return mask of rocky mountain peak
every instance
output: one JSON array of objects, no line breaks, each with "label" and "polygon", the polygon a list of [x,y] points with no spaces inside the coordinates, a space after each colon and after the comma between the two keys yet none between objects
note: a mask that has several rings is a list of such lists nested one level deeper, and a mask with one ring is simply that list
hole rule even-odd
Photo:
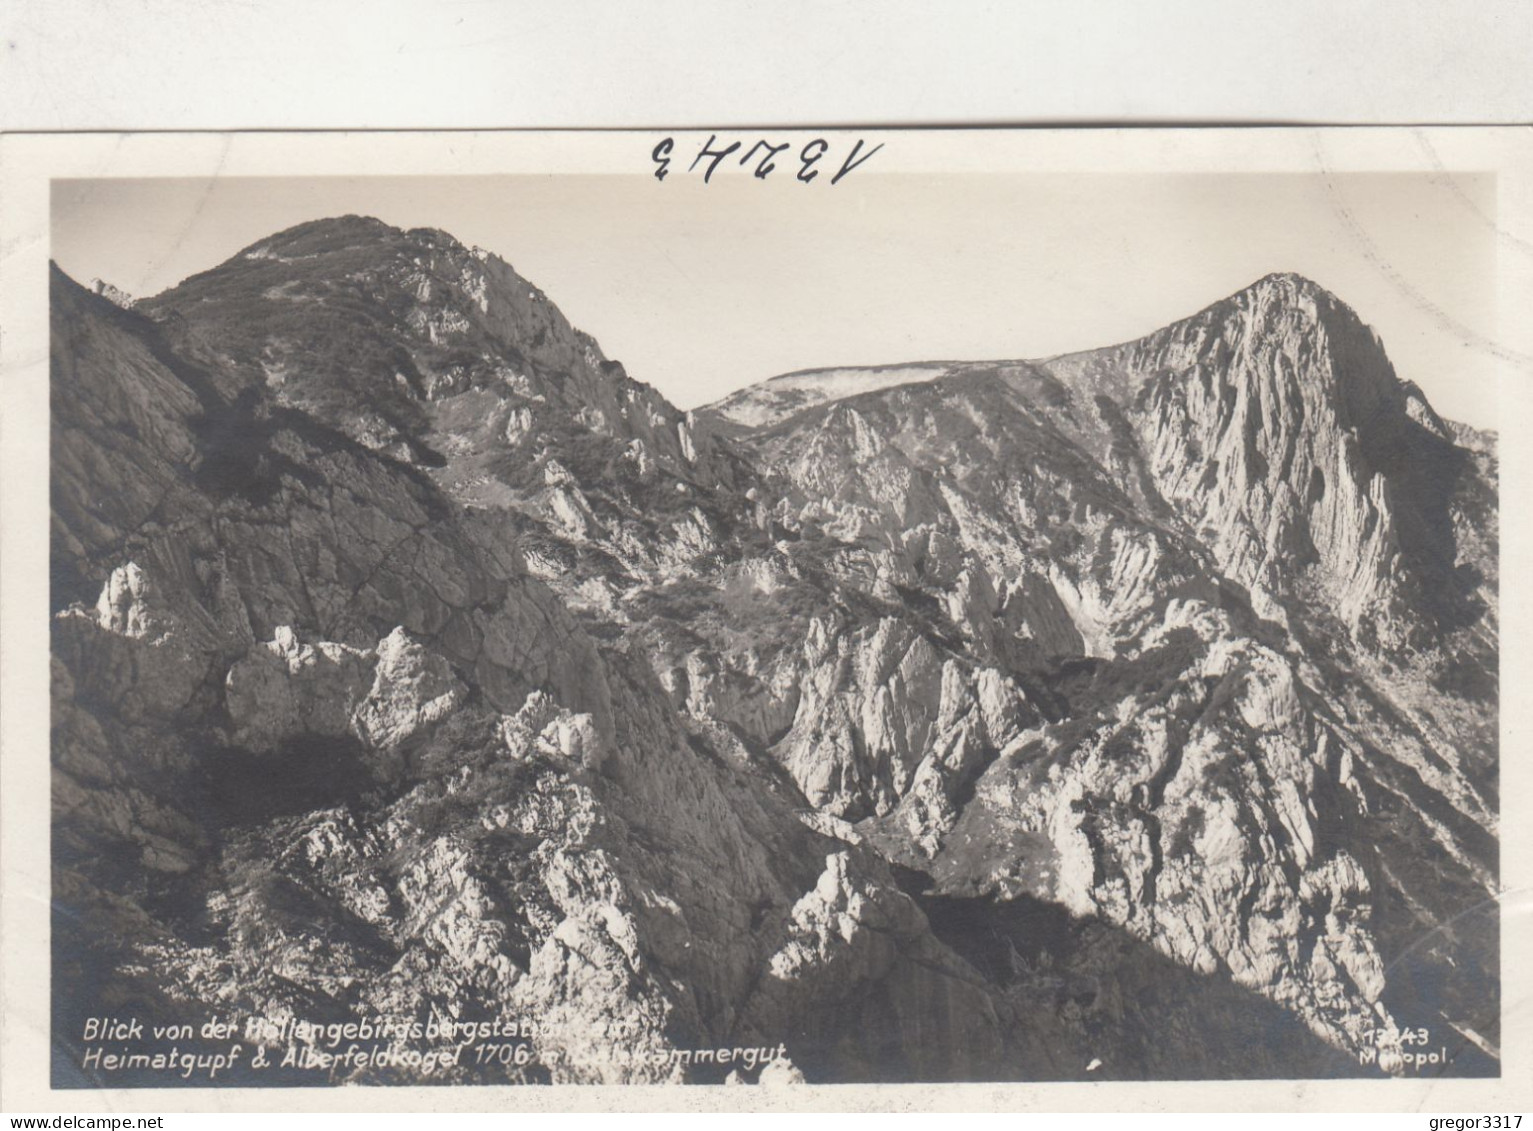
[{"label": "rocky mountain peak", "polygon": [[1414,619],[1381,612],[1411,604],[1433,611],[1427,621],[1455,620],[1439,608],[1444,576],[1454,568],[1451,544],[1443,539],[1445,507],[1465,464],[1449,428],[1415,385],[1399,379],[1381,341],[1348,304],[1306,277],[1272,274],[1197,313],[1133,342],[1039,363],[1081,406],[1065,423],[1076,441],[1107,455],[1131,480],[1164,501],[1219,556],[1223,570],[1254,594],[1265,615],[1282,619],[1284,602],[1313,580],[1328,592],[1351,629],[1372,633],[1382,619],[1397,626]]},{"label": "rocky mountain peak", "polygon": [[1315,281],[1299,273],[1290,271],[1269,272],[1244,290],[1281,299],[1282,296],[1312,298],[1323,297],[1336,301],[1335,296]]},{"label": "rocky mountain peak", "polygon": [[303,222],[273,234],[242,250],[240,256],[259,258],[265,255],[278,255],[296,258],[329,254],[347,250],[371,250],[381,254],[418,251],[429,251],[485,258],[485,254],[468,247],[451,234],[440,229],[424,227],[403,229],[371,216],[349,214]]},{"label": "rocky mountain peak", "polygon": [[1050,1077],[1326,1074],[1399,1070],[1399,1030],[1429,1023],[1466,1070],[1484,1071],[1496,1038],[1496,535],[1493,443],[1442,424],[1353,312],[1307,279],[1278,274],[1139,341],[1043,361],[921,364],[792,374],[690,415],[631,377],[508,263],[438,232],[346,216],[290,228],[125,313],[56,274],[52,312],[56,967],[65,1032],[101,986],[161,1009],[267,1015],[537,1017],[536,1067],[467,1066],[463,1080],[649,1080],[671,1072],[613,1063],[601,1035],[623,1033],[627,1049],[788,1043],[810,1080]]},{"label": "rocky mountain peak", "polygon": [[597,342],[574,326],[544,292],[500,257],[431,228],[403,230],[368,217],[347,216],[305,223],[279,233],[143,304],[179,353],[209,373],[224,397],[259,415],[270,406],[301,411],[378,453],[424,470],[451,498],[532,524],[542,535],[531,558],[542,577],[567,589],[571,601],[606,608],[639,577],[682,568],[730,543],[761,538],[766,517],[743,497],[750,475],[710,426],[679,410],[604,354]]},{"label": "rocky mountain peak", "polygon": [[1194,315],[1193,320],[1206,312],[1227,316],[1232,310],[1255,314],[1279,315],[1283,312],[1293,312],[1316,320],[1332,314],[1356,318],[1355,314],[1343,300],[1318,282],[1297,272],[1280,271],[1267,274]]},{"label": "rocky mountain peak", "polygon": [[653,460],[686,466],[709,449],[706,436],[683,436],[685,416],[603,354],[594,339],[575,328],[543,292],[499,257],[430,228],[402,230],[370,217],[344,216],[301,224],[259,241],[229,260],[145,302],[144,309],[232,390],[253,387],[337,426],[368,446],[429,467],[447,458],[440,406],[471,396],[496,415],[500,436],[535,449],[539,420],[561,429],[573,426],[627,443],[639,439]]},{"label": "rocky mountain peak", "polygon": [[[1345,825],[1358,774],[1351,767],[1309,776],[1331,719],[1347,719],[1337,737],[1389,791],[1420,772],[1458,800],[1421,818],[1474,871],[1490,803],[1494,734],[1479,723],[1428,721],[1452,702],[1493,700],[1496,623],[1492,453],[1440,420],[1416,386],[1399,380],[1380,341],[1348,305],[1307,278],[1277,273],[1137,341],[1042,361],[952,365],[922,382],[910,366],[894,380],[777,379],[713,405],[753,460],[785,482],[786,514],[859,547],[842,560],[914,610],[933,607],[934,636],[1014,676],[1041,722],[1018,710],[1016,728],[1038,746],[1008,749],[1002,726],[999,757],[949,758],[951,792],[898,781],[863,783],[857,754],[890,745],[882,706],[859,728],[822,709],[811,734],[802,715],[785,743],[805,794],[854,818],[870,802],[880,815],[858,824],[889,851],[910,850],[910,829],[923,866],[950,884],[1038,892],[1130,925],[1180,883],[1173,857],[1196,844],[1208,862],[1210,817],[1223,808],[1232,843],[1260,835],[1241,813],[1267,812],[1295,852],[1290,864],[1343,905],[1396,882],[1355,865],[1373,849],[1320,850],[1317,830]],[[1049,875],[1031,872],[1025,850],[1002,881],[988,852],[1003,829],[1023,842],[1046,828],[1059,854]],[[1281,959],[1227,954],[1198,961],[1290,987],[1307,977]],[[1351,942],[1335,941],[1354,960],[1346,978],[1377,1001],[1378,966]],[[1191,823],[1174,835],[1165,802],[1180,791]],[[1182,688],[1166,699],[1137,698],[1148,685]],[[961,811],[943,803],[955,793],[978,798]],[[1217,721],[1226,705],[1242,702],[1237,718]],[[1225,774],[1253,772],[1249,791]],[[1319,806],[1300,817],[1288,797]],[[1140,685],[1141,664],[1162,672]],[[1397,813],[1427,804],[1420,792]],[[1321,815],[1323,794],[1341,806]]]},{"label": "rocky mountain peak", "polygon": [[[1351,307],[1325,287],[1293,271],[1268,274],[1231,295],[1138,340],[1114,349],[1167,347],[1173,344],[1203,352],[1204,361],[1228,357],[1217,345],[1234,354],[1244,342],[1248,350],[1267,340],[1281,345],[1285,339],[1314,338],[1306,343],[1308,354],[1325,361],[1338,347],[1384,354],[1382,343]],[[1352,369],[1386,369],[1393,382],[1393,371],[1382,356],[1372,365]],[[1343,379],[1360,375],[1341,365],[1333,374]]]},{"label": "rocky mountain peak", "polygon": [[280,230],[250,246],[245,252],[261,247],[296,250],[307,240],[317,240],[321,246],[332,247],[347,240],[376,239],[390,235],[400,235],[400,230],[375,217],[352,214],[315,219]]}]

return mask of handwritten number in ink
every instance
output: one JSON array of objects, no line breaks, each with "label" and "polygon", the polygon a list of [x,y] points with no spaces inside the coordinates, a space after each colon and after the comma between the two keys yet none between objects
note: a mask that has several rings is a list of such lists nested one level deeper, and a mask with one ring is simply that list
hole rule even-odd
[{"label": "handwritten number in ink", "polygon": [[710,183],[711,177],[721,161],[741,146],[740,141],[735,141],[722,150],[715,150],[711,148],[717,139],[716,135],[710,135],[709,140],[699,152],[688,171],[691,172],[704,157],[711,157],[713,160],[704,173],[704,184]]},{"label": "handwritten number in ink", "polygon": [[742,166],[748,163],[757,151],[763,148],[767,150],[766,154],[759,163],[753,174],[757,179],[765,179],[776,167],[773,160],[777,155],[790,147],[790,143],[782,143],[774,146],[765,140],[761,140],[756,143],[740,162]]},{"label": "handwritten number in ink", "polygon": [[[743,138],[725,142],[714,132],[696,152],[686,170],[688,174],[695,173],[701,164],[703,183],[709,184],[725,159],[733,157],[740,168],[750,168],[754,179],[764,180],[779,167],[777,158],[788,153],[788,161],[797,160],[800,166],[794,175],[800,183],[812,183],[820,174],[819,162],[828,158],[826,168],[835,168],[832,142],[823,137],[812,138],[794,155],[794,141],[775,142],[768,138],[759,138],[746,150]],[[882,142],[868,148],[866,140],[858,138],[840,160],[839,168],[826,182],[833,187],[865,164],[885,146]],[[666,136],[651,149],[652,172],[657,181],[664,181],[670,173],[676,145],[674,137]]]},{"label": "handwritten number in ink", "polygon": [[[809,183],[819,175],[818,170],[812,170],[812,166],[822,158],[830,145],[823,139],[817,138],[806,144],[801,152],[800,157],[802,165],[796,179],[805,183]],[[811,150],[816,150],[811,157]]]},{"label": "handwritten number in ink", "polygon": [[663,181],[668,174],[668,167],[670,163],[669,155],[674,148],[674,142],[672,138],[666,137],[653,148],[652,155],[652,160],[658,165],[653,174],[658,181]]},{"label": "handwritten number in ink", "polygon": [[883,142],[869,150],[867,154],[859,160],[857,156],[862,149],[864,143],[862,139],[858,139],[855,146],[842,165],[840,170],[832,179],[830,183],[834,185],[856,168],[867,161],[883,147]]}]

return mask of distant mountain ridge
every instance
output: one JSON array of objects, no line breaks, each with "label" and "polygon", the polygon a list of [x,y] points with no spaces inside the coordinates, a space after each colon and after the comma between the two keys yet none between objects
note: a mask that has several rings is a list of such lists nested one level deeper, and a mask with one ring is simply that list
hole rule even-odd
[{"label": "distant mountain ridge", "polygon": [[698,410],[700,414],[747,429],[769,427],[796,413],[823,403],[898,385],[926,382],[948,376],[966,367],[961,362],[933,362],[902,366],[871,366],[804,370],[778,376],[734,392]]},{"label": "distant mountain ridge", "polygon": [[[1277,274],[1141,340],[1053,359],[808,371],[767,381],[688,414],[630,375],[502,259],[443,234],[350,217],[299,225],[124,311],[54,278],[55,851],[66,968],[161,1001],[207,1002],[220,980],[241,986],[228,1010],[531,1009],[550,1019],[537,1080],[650,1079],[602,1062],[599,1034],[620,1024],[654,1047],[787,1040],[795,1071],[817,1080],[1075,1078],[1095,1059],[1110,1077],[1308,1075],[1398,1070],[1400,1028],[1434,1026],[1463,1074],[1493,1071],[1498,1034],[1496,457],[1493,438],[1442,421],[1346,304],[1303,278]],[[234,803],[259,767],[285,767],[293,796]],[[172,953],[160,988],[134,973],[154,947]],[[120,942],[96,950],[75,922]]]}]

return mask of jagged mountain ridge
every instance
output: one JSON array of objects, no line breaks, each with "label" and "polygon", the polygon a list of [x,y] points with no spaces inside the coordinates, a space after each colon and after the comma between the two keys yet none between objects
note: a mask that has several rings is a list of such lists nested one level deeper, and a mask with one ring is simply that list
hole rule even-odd
[{"label": "jagged mountain ridge", "polygon": [[[655,391],[627,376],[538,289],[498,258],[434,230],[397,231],[373,219],[351,217],[299,226],[257,243],[226,263],[146,302],[146,311],[165,325],[178,350],[203,364],[231,389],[266,388],[276,402],[306,411],[370,447],[427,468],[454,497],[469,505],[528,515],[532,524],[521,531],[531,569],[558,586],[573,567],[588,589],[561,588],[566,600],[607,610],[637,583],[749,534],[746,470]],[[578,567],[570,556],[596,559]]]},{"label": "jagged mountain ridge", "polygon": [[[150,321],[118,312],[55,278],[55,947],[57,1083],[83,1082],[67,1051],[84,1015],[104,1007],[197,1024],[208,1013],[319,1021],[423,1015],[484,1019],[524,1011],[538,1021],[538,1061],[527,1067],[453,1071],[447,1079],[600,1081],[712,1076],[611,1057],[613,1043],[640,1054],[778,1036],[812,1079],[1072,1078],[1095,1053],[1120,1047],[1083,1026],[1079,1002],[1089,986],[1096,1020],[1143,1009],[1116,984],[1182,985],[1182,995],[1120,1037],[1123,1073],[1185,1071],[1187,1050],[1161,1050],[1155,1033],[1211,1034],[1193,1061],[1207,1074],[1251,1072],[1252,1060],[1229,1052],[1288,1025],[1291,1041],[1254,1061],[1262,1073],[1335,1073],[1338,1064],[1286,1019],[1228,986],[1207,986],[1111,932],[1057,942],[1060,980],[1046,938],[1019,942],[1048,972],[985,977],[940,941],[876,855],[788,810],[771,783],[673,712],[644,669],[590,641],[549,592],[518,567],[516,541],[476,508],[455,509],[422,474],[267,398],[232,390],[175,355]],[[372,1070],[352,1080],[416,1082],[412,1074]],[[279,1072],[258,1082],[313,1083],[312,1075]],[[151,1074],[99,1082],[166,1084]]]},{"label": "jagged mountain ridge", "polygon": [[[1292,878],[1313,867],[1344,825],[1362,858],[1411,857],[1426,842],[1453,860],[1452,878],[1429,873],[1421,891],[1398,864],[1361,867],[1348,898],[1369,905],[1387,890],[1428,915],[1377,916],[1387,956],[1494,891],[1495,719],[1494,467],[1486,452],[1460,448],[1417,391],[1396,381],[1374,337],[1336,300],[1306,281],[1277,275],[1145,340],[1073,357],[993,365],[811,405],[735,438],[780,477],[786,516],[832,523],[876,563],[869,571],[943,602],[973,650],[989,656],[1021,642],[1053,652],[1031,697],[1055,689],[1074,699],[1061,724],[1029,729],[1026,742],[993,761],[931,867],[951,884],[1030,890],[1132,925],[1194,966],[1225,966],[1286,996],[1310,961],[1230,935],[1212,954],[1202,946],[1250,918],[1251,901],[1278,900],[1291,933],[1318,919]],[[1188,934],[1185,912],[1159,923],[1168,878],[1186,884],[1171,858],[1207,844],[1208,796],[1238,803],[1230,830],[1248,840],[1225,896],[1230,905]],[[1252,887],[1250,868],[1277,858],[1290,876]],[[1209,786],[1264,753],[1235,789]],[[1296,502],[1289,477],[1309,486],[1308,513]],[[1095,703],[1092,683],[1129,698]],[[909,828],[885,833],[886,843],[910,843]],[[934,559],[926,547],[940,538],[951,548]],[[1344,850],[1342,871],[1363,864]]]},{"label": "jagged mountain ridge", "polygon": [[[622,373],[511,269],[444,236],[349,220],[305,226],[261,242],[224,266],[143,304],[176,360],[196,366],[245,427],[286,411],[332,426],[418,476],[544,579],[592,638],[648,661],[689,740],[720,752],[760,791],[832,837],[917,869],[933,897],[1012,907],[1037,896],[1108,924],[1209,978],[1196,1000],[1208,1007],[1225,978],[1260,992],[1343,1049],[1381,1021],[1379,977],[1392,943],[1483,892],[1495,860],[1464,825],[1494,810],[1494,746],[1476,774],[1445,765],[1415,718],[1402,730],[1393,701],[1342,702],[1332,664],[1373,656],[1353,639],[1359,621],[1309,625],[1303,593],[1243,567],[1236,538],[1206,540],[1168,469],[1132,455],[1150,415],[1080,398],[1083,386],[1143,387],[1136,365],[1166,346],[1096,359],[1089,383],[1081,359],[986,366],[812,406],[758,431],[679,413]],[[304,646],[363,667],[412,652],[380,624],[343,642],[295,606],[296,638],[274,635],[264,649],[305,671]],[[1041,1021],[1001,1023],[988,1048],[1039,1075],[1040,1044],[1081,1042],[1080,1019],[1056,999]],[[1356,818],[1370,803],[1397,843],[1424,843],[1449,857],[1446,877],[1387,877]],[[996,1014],[1049,981],[1040,971],[969,951]],[[1100,1012],[1140,958],[1107,970],[1093,951],[1072,955],[1092,979]],[[1488,956],[1445,1003],[1485,1033],[1483,978]],[[1192,869],[1187,849],[1222,842],[1221,876]],[[1445,617],[1416,631],[1464,635],[1494,657],[1494,641]],[[1402,737],[1422,748],[1411,759],[1381,758],[1367,743]],[[1483,711],[1444,695],[1428,722],[1459,704],[1458,724],[1483,725]],[[75,588],[88,604],[108,564],[98,553]],[[1412,911],[1392,918],[1375,913],[1397,891]],[[970,1045],[969,1075],[1001,1072]],[[1445,811],[1413,819],[1408,809],[1436,796]],[[1481,515],[1455,536],[1495,536]],[[1244,769],[1238,754],[1261,749],[1265,758]],[[386,414],[366,407],[381,383]],[[1475,948],[1449,938],[1449,957]]]},{"label": "jagged mountain ridge", "polygon": [[[1006,1009],[969,965],[933,937],[923,915],[875,856],[815,831],[674,713],[647,668],[587,637],[554,594],[524,570],[504,525],[451,505],[427,477],[261,395],[224,397],[211,377],[168,353],[152,322],[113,311],[59,275],[54,280],[54,557],[58,575],[54,640],[55,1029],[66,1049],[86,1014],[113,1007],[168,1021],[220,1014],[322,1021],[368,1017],[536,1018],[539,1056],[532,1066],[463,1067],[448,1080],[623,1081],[684,1077],[675,1064],[613,1057],[789,1037],[809,1072],[874,1079],[894,1065],[926,1078],[1005,1073]],[[916,1008],[941,1041],[910,1040]],[[415,1075],[372,1071],[354,1079],[418,1083]],[[79,1083],[79,1066],[64,1062],[60,1083]],[[100,588],[92,603],[69,595]]]}]

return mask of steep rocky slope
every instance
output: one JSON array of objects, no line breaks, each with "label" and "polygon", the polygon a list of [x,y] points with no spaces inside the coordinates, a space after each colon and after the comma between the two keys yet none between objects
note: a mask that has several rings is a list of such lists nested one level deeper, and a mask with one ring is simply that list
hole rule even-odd
[{"label": "steep rocky slope", "polygon": [[666,1060],[666,1049],[779,1044],[808,1079],[1007,1079],[1106,1076],[1334,1075],[1377,1049],[1394,1069],[1401,1027],[1430,1027],[1460,1073],[1492,1070],[1498,1015],[1495,937],[1495,442],[1438,420],[1347,308],[1308,282],[1277,276],[1143,341],[1064,359],[792,374],[688,415],[628,376],[508,264],[442,234],[349,218],[299,226],[124,312],[57,276],[54,288],[55,841],[60,1032],[102,1001],[179,1015],[532,1017],[540,1031],[533,1063],[455,1068],[461,1079],[720,1079],[725,1073]]},{"label": "steep rocky slope", "polygon": [[[461,1065],[449,1077],[636,1081],[686,1075],[666,1049],[789,1043],[807,1070],[829,1078],[879,1076],[893,1062],[924,1078],[1004,1073],[1002,1021],[981,977],[930,933],[925,917],[874,855],[813,831],[750,772],[675,715],[647,668],[593,642],[547,587],[527,574],[506,526],[454,505],[426,478],[250,388],[235,392],[171,354],[154,326],[54,277],[55,1026],[64,1050],[101,1011],[200,1024],[211,1015],[312,1021],[524,1017],[536,1024],[536,1057],[529,1065]],[[80,1062],[66,1054],[60,1082],[77,1081]],[[167,1083],[147,1070],[134,1083]]]},{"label": "steep rocky slope", "polygon": [[[855,548],[866,576],[923,598],[940,633],[1015,678],[1036,716],[977,754],[943,807],[911,794],[861,796],[879,815],[869,832],[890,856],[931,872],[940,891],[1039,896],[1119,924],[1195,970],[1220,971],[1282,1003],[1339,1046],[1358,1050],[1400,1009],[1405,1025],[1456,1023],[1482,1034],[1495,1023],[1496,687],[1494,456],[1489,444],[1461,445],[1415,389],[1397,381],[1378,342],[1336,298],[1293,276],[1275,276],[1148,339],[1076,357],[974,368],[780,413],[736,437],[775,478],[782,522],[822,524]],[[863,711],[858,751],[876,749],[886,725],[877,709]],[[786,755],[790,767],[825,756],[816,737]],[[1394,996],[1385,971],[1412,967]]]},{"label": "steep rocky slope", "polygon": [[[422,467],[462,505],[526,516],[518,527],[529,569],[579,607],[593,606],[604,615],[640,582],[678,571],[751,535],[747,472],[655,391],[627,377],[621,365],[604,357],[594,339],[572,327],[549,298],[500,259],[434,230],[397,231],[375,220],[351,217],[299,226],[258,243],[221,266],[144,303],[181,355],[203,366],[226,392],[261,388],[274,403],[304,411],[376,451]],[[585,584],[564,584],[572,570]]]}]

